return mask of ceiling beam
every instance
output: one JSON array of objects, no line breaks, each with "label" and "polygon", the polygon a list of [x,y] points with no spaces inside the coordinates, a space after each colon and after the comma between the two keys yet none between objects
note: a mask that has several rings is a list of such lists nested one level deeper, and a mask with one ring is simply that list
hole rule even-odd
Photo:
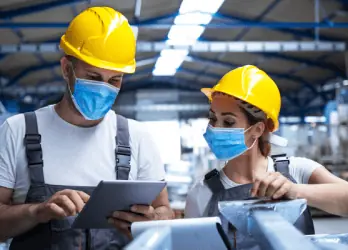
[{"label": "ceiling beam", "polygon": [[[317,28],[334,29],[344,29],[348,28],[348,23],[346,22],[335,23],[319,22],[318,23],[314,22],[263,22],[246,21],[242,22],[238,22],[222,23],[214,24],[216,23],[211,23],[204,25],[198,25],[206,28],[223,29],[254,28],[273,29],[282,31],[292,29],[313,29]],[[4,22],[0,24],[0,29],[57,29],[57,28],[61,29],[69,27],[69,22]],[[146,23],[141,21],[139,22],[130,22],[130,25],[140,28],[144,28],[154,30],[165,30],[170,29],[173,24],[169,23]],[[298,31],[292,30],[285,33],[290,33],[295,35],[300,32],[300,36],[308,37],[312,37],[311,32],[305,31]],[[324,40],[343,40],[342,38],[334,37],[323,39]],[[175,26],[187,26],[193,24],[181,24]]]},{"label": "ceiling beam", "polygon": [[[218,42],[208,41],[200,41],[190,46],[177,45],[177,46],[167,44],[165,41],[156,42],[146,41],[137,41],[137,52],[159,52],[165,49],[184,49],[193,52],[208,52],[212,53],[225,52],[261,52],[265,53],[284,52],[345,52],[346,48],[346,44],[343,42],[321,42],[303,41],[305,42],[297,41],[279,41],[275,42],[259,41],[245,41],[241,42],[229,41]],[[33,43],[31,44],[0,44],[0,54],[21,53],[56,53],[60,52],[59,43]]]},{"label": "ceiling beam", "polygon": [[[278,31],[283,33],[292,35],[298,37],[309,38],[314,39],[314,31],[311,29],[318,28],[323,28],[323,26],[328,26],[336,24],[337,26],[337,23],[329,22],[324,22],[312,22],[310,26],[309,23],[305,23],[295,22],[291,24],[293,25],[283,25],[286,23],[279,23],[281,24],[277,27],[276,22],[269,22],[267,23],[272,23],[276,24],[272,27],[272,25],[268,25],[267,28],[270,29]],[[235,21],[242,22],[252,22],[252,19],[240,16],[234,15],[225,14],[219,13],[215,13],[214,17],[225,20]],[[345,39],[338,37],[330,36],[326,36],[322,34],[320,36],[321,40],[332,41],[344,41]],[[306,29],[308,30],[298,30],[295,28],[299,28]],[[260,26],[262,25],[266,26],[265,23],[261,23]],[[297,23],[298,27],[295,27]]]},{"label": "ceiling beam", "polygon": [[[278,78],[291,80],[296,82],[308,89],[312,92],[317,96],[319,95],[325,101],[326,101],[326,97],[324,93],[318,92],[316,88],[310,83],[303,79],[302,78],[291,75],[273,72],[267,72],[271,77],[275,77]],[[220,66],[231,69],[235,68],[240,66],[240,65],[229,63],[225,63],[204,58],[196,56],[189,56],[187,57],[188,61],[194,61],[202,63],[207,63],[211,65],[213,67]],[[207,75],[208,74],[203,74],[205,75],[210,76],[214,78],[218,78],[222,77],[221,75],[211,74]],[[199,75],[203,73],[199,71]],[[183,70],[186,71],[188,70]]]},{"label": "ceiling beam", "polygon": [[[255,22],[259,22],[268,14],[282,1],[280,0],[275,0],[269,4],[261,14],[256,17],[256,18],[252,20]],[[246,27],[239,33],[237,35],[234,40],[237,41],[241,41],[244,37],[250,30],[250,27]]]},{"label": "ceiling beam", "polygon": [[20,16],[32,14],[39,12],[40,12],[54,8],[61,7],[68,5],[84,2],[89,2],[86,0],[55,0],[53,1],[46,1],[43,3],[33,5],[25,6],[27,7],[17,8],[12,10],[0,11],[0,19],[11,19]]},{"label": "ceiling beam", "polygon": [[303,64],[308,66],[320,68],[325,70],[329,70],[335,73],[336,75],[344,77],[345,73],[339,69],[336,65],[320,61],[314,61],[306,59],[296,57],[284,54],[278,53],[268,53],[260,52],[262,53],[257,53],[257,54],[267,58],[274,58],[289,61],[295,62],[300,64],[303,65]]}]

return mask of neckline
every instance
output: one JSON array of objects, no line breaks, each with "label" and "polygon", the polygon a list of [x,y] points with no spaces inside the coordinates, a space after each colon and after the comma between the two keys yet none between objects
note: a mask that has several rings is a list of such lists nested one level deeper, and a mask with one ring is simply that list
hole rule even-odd
[{"label": "neckline", "polygon": [[[220,178],[222,182],[223,186],[224,184],[225,189],[231,188],[237,186],[243,185],[245,184],[235,182],[228,178],[228,177],[224,172],[222,168],[220,171]],[[268,162],[267,167],[267,172],[268,172],[272,169],[273,165],[273,161],[271,157],[268,156],[267,158]]]},{"label": "neckline", "polygon": [[108,112],[100,123],[94,126],[90,127],[83,127],[72,124],[66,121],[61,117],[59,115],[55,109],[55,105],[49,105],[49,109],[50,108],[53,115],[54,120],[61,124],[67,128],[73,129],[76,130],[86,130],[84,131],[94,130],[104,124],[108,118],[109,114],[109,112]]}]

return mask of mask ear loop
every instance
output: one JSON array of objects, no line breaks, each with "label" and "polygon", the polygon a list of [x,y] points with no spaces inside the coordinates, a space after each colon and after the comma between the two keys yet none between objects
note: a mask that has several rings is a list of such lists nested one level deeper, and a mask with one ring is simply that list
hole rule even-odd
[{"label": "mask ear loop", "polygon": [[[254,147],[255,143],[256,143],[257,139],[254,139],[254,141],[250,147],[248,147],[248,150]],[[251,129],[254,125],[251,125],[249,128],[244,131],[244,134]]]},{"label": "mask ear loop", "polygon": [[[72,72],[73,76],[75,80],[75,83],[77,78],[76,75],[74,71],[73,65],[71,63],[70,65],[71,67],[70,68]],[[74,99],[73,94],[70,87],[70,85],[68,82],[68,89],[72,98]]]}]

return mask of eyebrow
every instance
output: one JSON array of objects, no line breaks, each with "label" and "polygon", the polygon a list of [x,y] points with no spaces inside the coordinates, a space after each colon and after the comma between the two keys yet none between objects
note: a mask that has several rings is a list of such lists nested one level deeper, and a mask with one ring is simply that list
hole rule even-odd
[{"label": "eyebrow", "polygon": [[[102,75],[97,72],[87,69],[87,73],[95,75],[95,76],[102,77]],[[117,78],[121,78],[124,76],[120,73],[119,75],[115,75],[110,78],[111,79]]]},{"label": "eyebrow", "polygon": [[[230,112],[224,112],[220,114],[223,116],[230,115],[237,117],[234,113]],[[215,114],[215,112],[211,109],[208,111],[212,113]]]},{"label": "eyebrow", "polygon": [[234,113],[230,112],[224,112],[220,114],[223,116],[230,115],[237,117]]}]

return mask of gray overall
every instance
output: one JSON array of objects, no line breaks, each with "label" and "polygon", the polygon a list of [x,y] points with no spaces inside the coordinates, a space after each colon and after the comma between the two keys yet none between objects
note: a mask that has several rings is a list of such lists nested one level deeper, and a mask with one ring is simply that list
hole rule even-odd
[{"label": "gray overall", "polygon": [[[109,249],[120,249],[130,241],[115,229],[91,229],[85,230],[75,229],[71,229],[71,225],[75,218],[73,215],[62,220],[51,220],[50,222],[38,225],[29,231],[14,238],[10,246],[10,250],[18,250],[27,249],[40,250],[47,249],[54,250],[58,249],[65,250],[92,249],[100,250]],[[43,158],[41,144],[41,136],[38,131],[37,120],[36,116],[34,112],[25,113],[26,133],[24,140],[31,184],[26,199],[25,203],[39,203],[43,202],[57,192],[66,189],[79,190],[91,194],[95,187],[49,185],[45,183],[43,168]],[[118,180],[127,180],[130,172],[130,163],[131,151],[129,143],[129,136],[128,123],[127,119],[121,116],[117,115],[117,130],[115,156],[115,166],[116,176]]]},{"label": "gray overall", "polygon": [[[246,184],[235,187],[226,190],[221,182],[219,172],[215,169],[205,175],[205,183],[213,193],[212,197],[209,202],[203,215],[207,217],[217,216],[221,216],[218,209],[218,201],[224,201],[243,200],[252,199],[250,192],[253,184]],[[247,240],[247,236],[239,234],[237,230],[229,223],[223,218],[221,218],[224,228],[230,240],[232,245],[236,249],[260,249],[253,247],[254,243],[248,244]],[[314,228],[313,222],[308,206],[307,208],[294,225],[299,230],[304,234],[308,235],[315,233]],[[288,158],[284,155],[278,155],[272,157],[275,163],[275,171],[282,173],[286,177],[293,182],[296,183],[294,179],[289,173],[289,162]]]}]

